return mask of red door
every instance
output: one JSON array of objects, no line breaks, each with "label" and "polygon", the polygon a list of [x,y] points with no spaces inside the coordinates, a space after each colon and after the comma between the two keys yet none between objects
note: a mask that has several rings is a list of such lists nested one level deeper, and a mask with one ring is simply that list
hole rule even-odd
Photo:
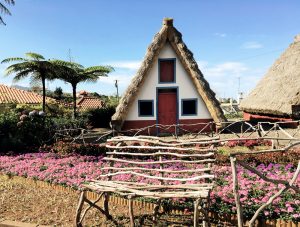
[{"label": "red door", "polygon": [[[165,125],[173,125],[177,124],[177,95],[176,90],[172,91],[168,90],[164,91],[165,90],[159,90],[158,93],[158,124]],[[160,132],[169,132],[174,133],[175,131],[175,127],[171,127],[168,129],[164,130],[160,130]]]}]

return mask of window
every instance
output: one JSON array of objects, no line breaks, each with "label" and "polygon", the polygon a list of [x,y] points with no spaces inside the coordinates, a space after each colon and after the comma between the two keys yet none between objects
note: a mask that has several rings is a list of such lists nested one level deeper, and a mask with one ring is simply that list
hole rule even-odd
[{"label": "window", "polygon": [[193,115],[197,115],[197,99],[182,99],[182,115],[185,116]]},{"label": "window", "polygon": [[139,100],[138,103],[138,109],[139,113],[138,111],[139,116],[143,117],[154,116],[154,103],[153,105],[154,101],[152,100]]},{"label": "window", "polygon": [[175,82],[175,59],[159,59],[159,82],[162,83],[167,83],[171,82],[171,83]]}]

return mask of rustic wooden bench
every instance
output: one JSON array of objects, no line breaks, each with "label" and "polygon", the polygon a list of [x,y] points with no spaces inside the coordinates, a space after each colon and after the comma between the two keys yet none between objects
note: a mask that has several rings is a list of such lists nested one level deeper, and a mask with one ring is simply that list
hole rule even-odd
[{"label": "rustic wooden bench", "polygon": [[[130,137],[120,136],[108,140],[106,147],[110,150],[104,159],[106,163],[102,169],[103,173],[98,180],[94,180],[85,184],[83,189],[90,190],[99,193],[99,198],[95,201],[91,201],[87,198],[85,190],[82,191],[77,209],[75,225],[80,227],[87,211],[92,207],[96,208],[105,215],[107,219],[114,220],[109,211],[109,197],[112,192],[128,199],[129,208],[130,226],[135,226],[133,211],[133,199],[139,197],[154,199],[157,203],[153,213],[153,221],[156,222],[161,202],[165,199],[192,199],[194,202],[194,226],[199,226],[200,212],[201,211],[204,227],[209,224],[208,212],[210,192],[213,186],[214,175],[212,173],[212,165],[215,161],[214,156],[215,152],[210,139],[206,140],[202,139],[182,140],[169,140],[156,137],[144,136]],[[83,204],[86,202],[90,205],[83,212]],[[103,208],[97,205],[101,198],[103,199]]]}]

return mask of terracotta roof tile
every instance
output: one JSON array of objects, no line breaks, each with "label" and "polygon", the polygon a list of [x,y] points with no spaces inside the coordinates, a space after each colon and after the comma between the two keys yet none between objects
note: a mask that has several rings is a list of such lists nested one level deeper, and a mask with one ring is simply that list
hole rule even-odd
[{"label": "terracotta roof tile", "polygon": [[[33,92],[22,90],[16,88],[5,86],[7,85],[0,84],[0,104],[12,103],[23,104],[38,104],[42,103],[42,96]],[[46,96],[46,100],[54,100],[54,99],[47,97]]]},{"label": "terracotta roof tile", "polygon": [[100,99],[95,97],[85,97],[87,96],[83,97],[79,100],[77,104],[80,110],[84,110],[93,109],[102,108],[104,106],[104,102]]}]

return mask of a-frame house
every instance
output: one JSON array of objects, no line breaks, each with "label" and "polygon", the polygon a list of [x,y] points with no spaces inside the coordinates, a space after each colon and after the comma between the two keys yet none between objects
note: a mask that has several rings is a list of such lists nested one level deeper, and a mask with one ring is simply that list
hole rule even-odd
[{"label": "a-frame house", "polygon": [[[155,36],[147,51],[141,66],[120,101],[115,113],[112,118],[112,124],[115,129],[120,130],[137,129],[157,124],[166,125],[180,125],[180,129],[185,129],[189,131],[198,131],[205,126],[206,122],[214,122],[214,126],[219,127],[226,121],[219,103],[209,85],[200,71],[191,51],[187,47],[183,41],[181,33],[173,26],[173,19],[165,18],[161,29]],[[168,130],[175,131],[172,127]],[[153,133],[158,132],[154,129]],[[206,130],[210,130],[208,126]]]}]

